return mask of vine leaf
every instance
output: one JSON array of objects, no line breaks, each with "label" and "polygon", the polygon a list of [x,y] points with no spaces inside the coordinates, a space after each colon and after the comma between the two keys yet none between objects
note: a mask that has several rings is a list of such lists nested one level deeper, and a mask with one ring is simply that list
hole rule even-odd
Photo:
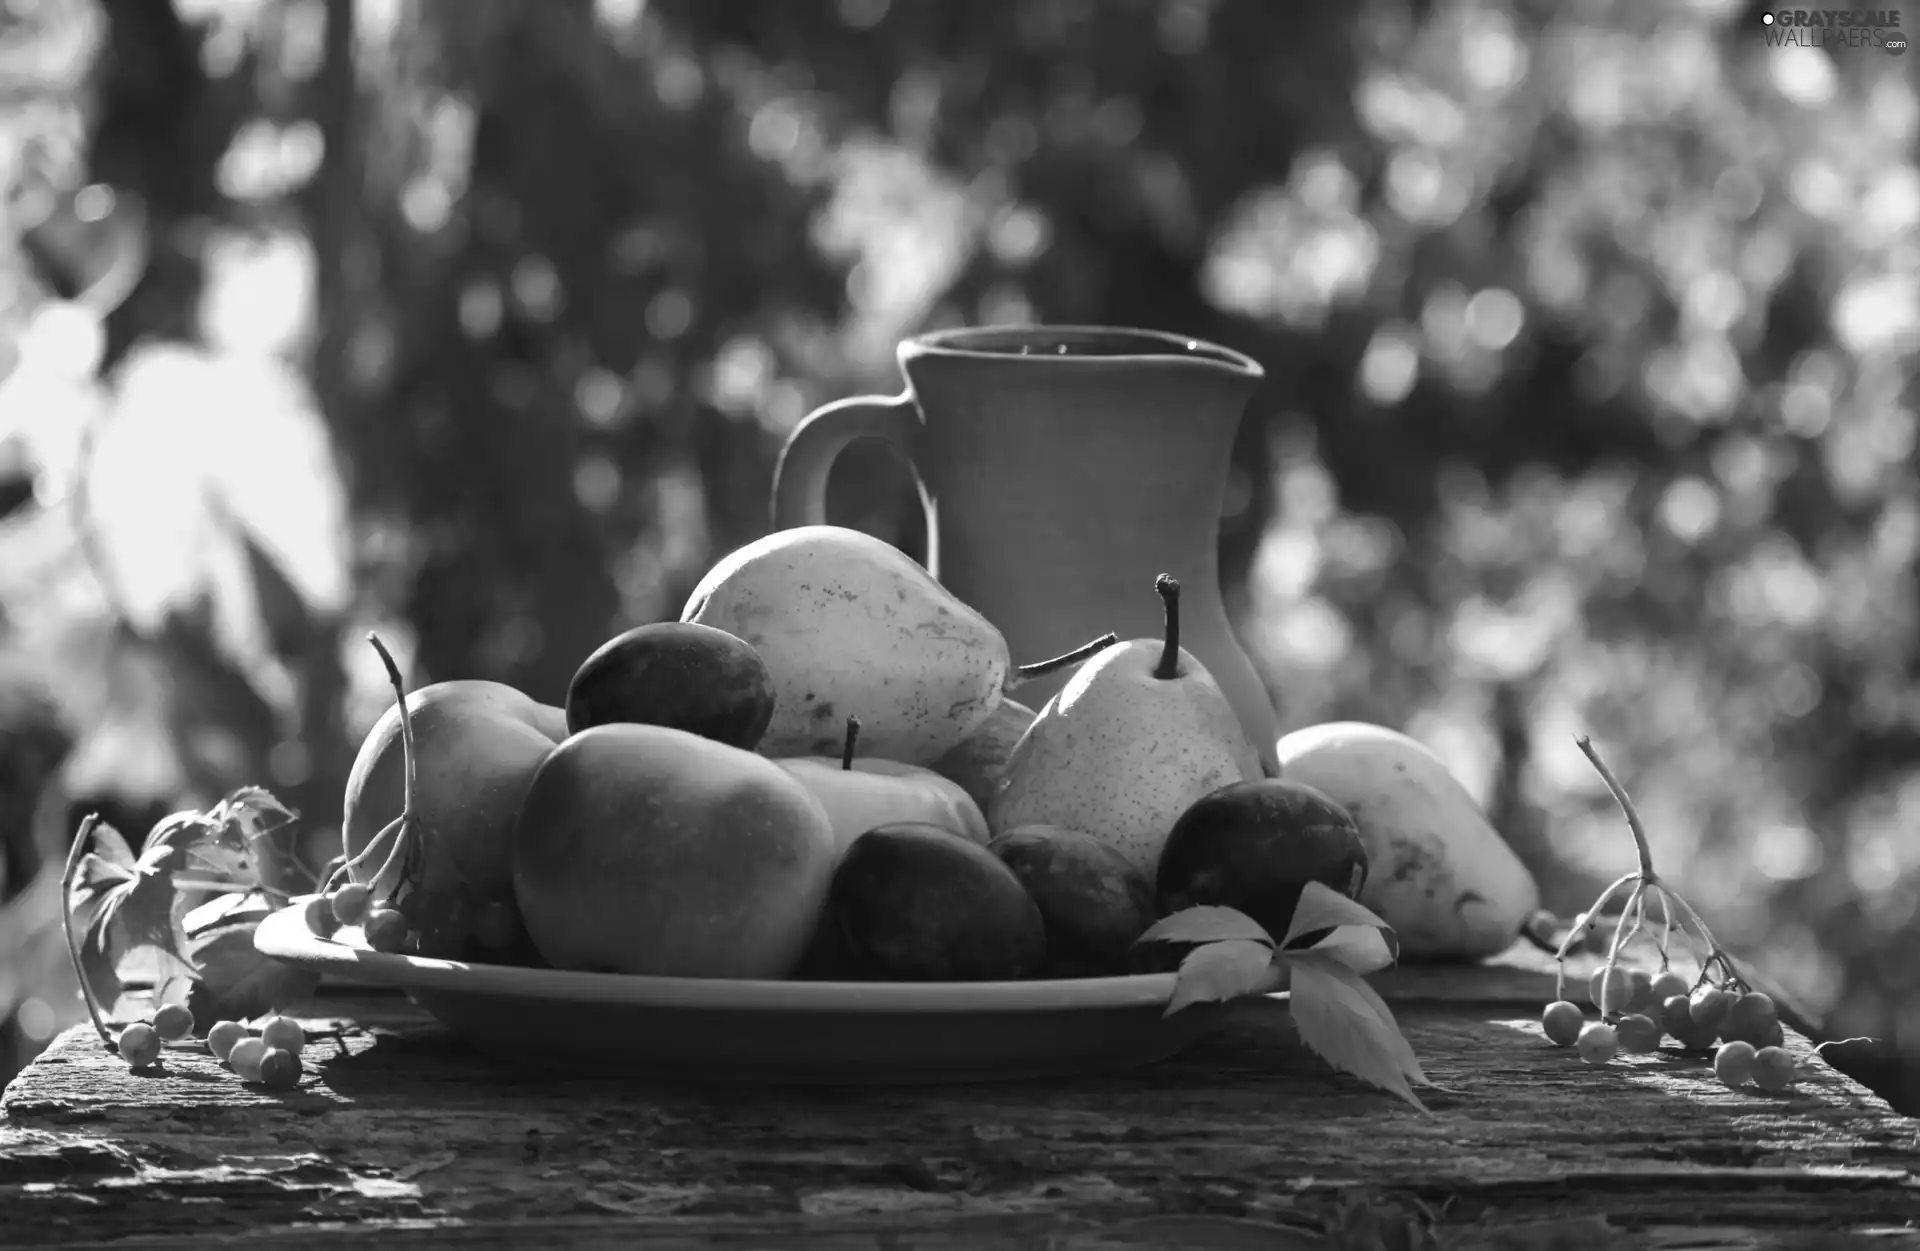
[{"label": "vine leaf", "polygon": [[1287,952],[1282,957],[1290,967],[1290,1012],[1303,1042],[1331,1066],[1398,1096],[1425,1114],[1428,1110],[1411,1088],[1432,1086],[1386,1004],[1357,972],[1332,954],[1311,950]]},{"label": "vine leaf", "polygon": [[1248,915],[1233,908],[1213,905],[1200,905],[1179,910],[1158,921],[1135,941],[1141,944],[1153,943],[1192,944],[1228,940],[1247,940],[1263,943],[1270,948],[1274,945],[1273,939],[1261,925]]},{"label": "vine leaf", "polygon": [[1209,942],[1194,948],[1182,961],[1178,969],[1174,990],[1163,1015],[1170,1016],[1194,1004],[1225,1001],[1265,993],[1281,987],[1284,975],[1271,945],[1252,939],[1234,938]]},{"label": "vine leaf", "polygon": [[1290,955],[1299,950],[1293,945],[1307,935],[1326,930],[1325,935],[1306,949],[1335,957],[1359,975],[1374,972],[1397,962],[1399,951],[1397,936],[1391,926],[1359,902],[1319,882],[1310,880],[1303,889],[1281,947]]},{"label": "vine leaf", "polygon": [[1135,972],[1154,973],[1176,971],[1191,954],[1205,944],[1223,941],[1245,941],[1262,945],[1270,951],[1277,945],[1265,929],[1251,917],[1233,908],[1213,905],[1200,905],[1180,909],[1159,920],[1136,939],[1130,948],[1129,959]]},{"label": "vine leaf", "polygon": [[207,812],[183,811],[166,816],[153,827],[136,856],[120,833],[104,823],[94,824],[89,846],[77,864],[67,891],[67,905],[84,932],[83,949],[104,958],[98,962],[88,958],[88,972],[97,975],[103,965],[115,967],[135,952],[148,956],[158,982],[200,979],[187,919],[202,908],[217,904],[224,910],[200,921],[202,927],[239,906],[229,896],[254,901],[276,893],[261,884],[262,848],[294,819],[293,813],[262,788],[248,787],[235,791]]},{"label": "vine leaf", "polygon": [[249,1020],[284,1009],[311,994],[319,982],[317,974],[266,956],[255,947],[253,937],[257,919],[242,918],[206,932],[194,942],[193,959],[198,974],[185,1000],[197,1023],[226,1019]]}]

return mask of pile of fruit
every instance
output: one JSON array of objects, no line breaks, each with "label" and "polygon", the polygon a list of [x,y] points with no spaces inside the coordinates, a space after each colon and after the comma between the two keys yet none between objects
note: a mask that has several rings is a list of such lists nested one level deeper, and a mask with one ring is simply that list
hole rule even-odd
[{"label": "pile of fruit", "polygon": [[[1234,907],[1281,935],[1307,882],[1320,882],[1367,905],[1398,932],[1403,957],[1474,959],[1505,949],[1539,901],[1533,879],[1438,759],[1408,736],[1352,722],[1308,727],[1279,741],[1280,777],[1269,777],[1215,680],[1179,643],[1179,585],[1164,575],[1149,587],[1164,603],[1164,636],[1120,642],[1110,634],[1060,658],[1015,668],[1001,633],[893,546],[853,530],[814,525],[777,532],[725,556],[696,588],[680,620],[631,628],[584,660],[559,709],[495,682],[445,680],[409,693],[378,639],[398,700],[363,743],[346,788],[343,856],[305,914],[316,935],[422,956],[652,976],[966,981],[1109,975],[1140,968],[1134,941],[1162,915],[1203,904]],[[1037,713],[1009,698],[1025,681],[1074,666],[1070,679]]]}]

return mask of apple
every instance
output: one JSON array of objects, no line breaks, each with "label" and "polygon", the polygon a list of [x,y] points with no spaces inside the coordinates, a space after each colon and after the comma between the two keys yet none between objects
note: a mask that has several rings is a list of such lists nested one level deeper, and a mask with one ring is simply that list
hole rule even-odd
[{"label": "apple", "polygon": [[524,798],[513,834],[513,880],[521,917],[535,947],[555,968],[697,978],[786,978],[796,970],[822,916],[837,854],[832,824],[820,801],[786,769],[758,754],[678,729],[634,723],[611,723],[586,729],[568,738],[541,763]]},{"label": "apple", "polygon": [[[420,954],[460,958],[474,953],[472,930],[475,916],[490,904],[510,903],[512,830],[523,798],[538,768],[566,733],[564,710],[540,703],[509,685],[489,681],[457,680],[426,685],[405,696],[414,732],[419,872],[400,902],[412,929],[421,934]],[[343,842],[349,860],[359,854],[402,812],[404,773],[400,712],[397,702],[379,719],[363,743],[349,774],[344,803]],[[384,844],[349,876],[371,886],[376,897],[389,898],[399,885],[398,867],[382,876],[388,846]]]},{"label": "apple", "polygon": [[849,764],[821,757],[796,757],[775,760],[819,799],[831,822],[838,852],[842,855],[855,838],[882,825],[905,823],[937,826],[985,847],[990,837],[983,813],[961,785],[929,769],[876,758],[857,759]]},{"label": "apple", "polygon": [[899,823],[933,825],[985,847],[991,837],[983,813],[963,785],[929,769],[880,758],[855,758],[861,725],[857,717],[847,718],[841,756],[837,760],[824,757],[790,757],[775,761],[804,784],[822,803],[833,826],[838,851],[842,856],[855,838],[880,826]]}]

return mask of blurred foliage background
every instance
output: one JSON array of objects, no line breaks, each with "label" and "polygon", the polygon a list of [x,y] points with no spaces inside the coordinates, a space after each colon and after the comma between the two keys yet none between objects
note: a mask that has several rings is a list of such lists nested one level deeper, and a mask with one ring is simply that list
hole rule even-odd
[{"label": "blurred foliage background", "polygon": [[[1920,1040],[1920,615],[1914,364],[1920,345],[1920,114],[1910,62],[1875,50],[1766,47],[1756,9],[1725,1],[1043,0],[969,5],[911,0],[0,0],[0,1004],[3,1077],[81,1014],[58,935],[54,877],[80,813],[99,809],[136,838],[160,814],[260,781],[301,811],[322,860],[354,748],[389,698],[363,632],[377,627],[416,680],[488,676],[557,703],[578,660],[620,626],[674,615],[711,558],[765,531],[770,467],[784,433],[817,402],[898,385],[893,345],[918,329],[981,321],[1112,322],[1193,333],[1254,354],[1269,376],[1245,423],[1220,547],[1236,613],[1288,726],[1348,716],[1404,727],[1444,754],[1569,913],[1633,861],[1630,839],[1574,738],[1590,730],[1645,811],[1662,864],[1737,950],[1844,1032]],[[885,451],[859,448],[834,480],[833,515],[922,553],[911,481]]]}]

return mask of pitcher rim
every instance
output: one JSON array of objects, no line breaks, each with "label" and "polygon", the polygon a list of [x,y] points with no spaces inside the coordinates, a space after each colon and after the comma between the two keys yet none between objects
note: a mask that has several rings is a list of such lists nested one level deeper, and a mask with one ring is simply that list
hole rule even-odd
[{"label": "pitcher rim", "polygon": [[[928,356],[1008,362],[1025,360],[1085,366],[1153,361],[1185,361],[1223,368],[1252,379],[1265,378],[1265,368],[1249,355],[1200,337],[1159,330],[1116,325],[1019,323],[956,327],[928,332],[903,339],[897,348],[901,364],[915,357]],[[1016,337],[1023,334],[1146,340],[1166,345],[1169,350],[1100,354],[1057,354],[1031,355],[1002,349],[968,346],[967,340]]]}]

